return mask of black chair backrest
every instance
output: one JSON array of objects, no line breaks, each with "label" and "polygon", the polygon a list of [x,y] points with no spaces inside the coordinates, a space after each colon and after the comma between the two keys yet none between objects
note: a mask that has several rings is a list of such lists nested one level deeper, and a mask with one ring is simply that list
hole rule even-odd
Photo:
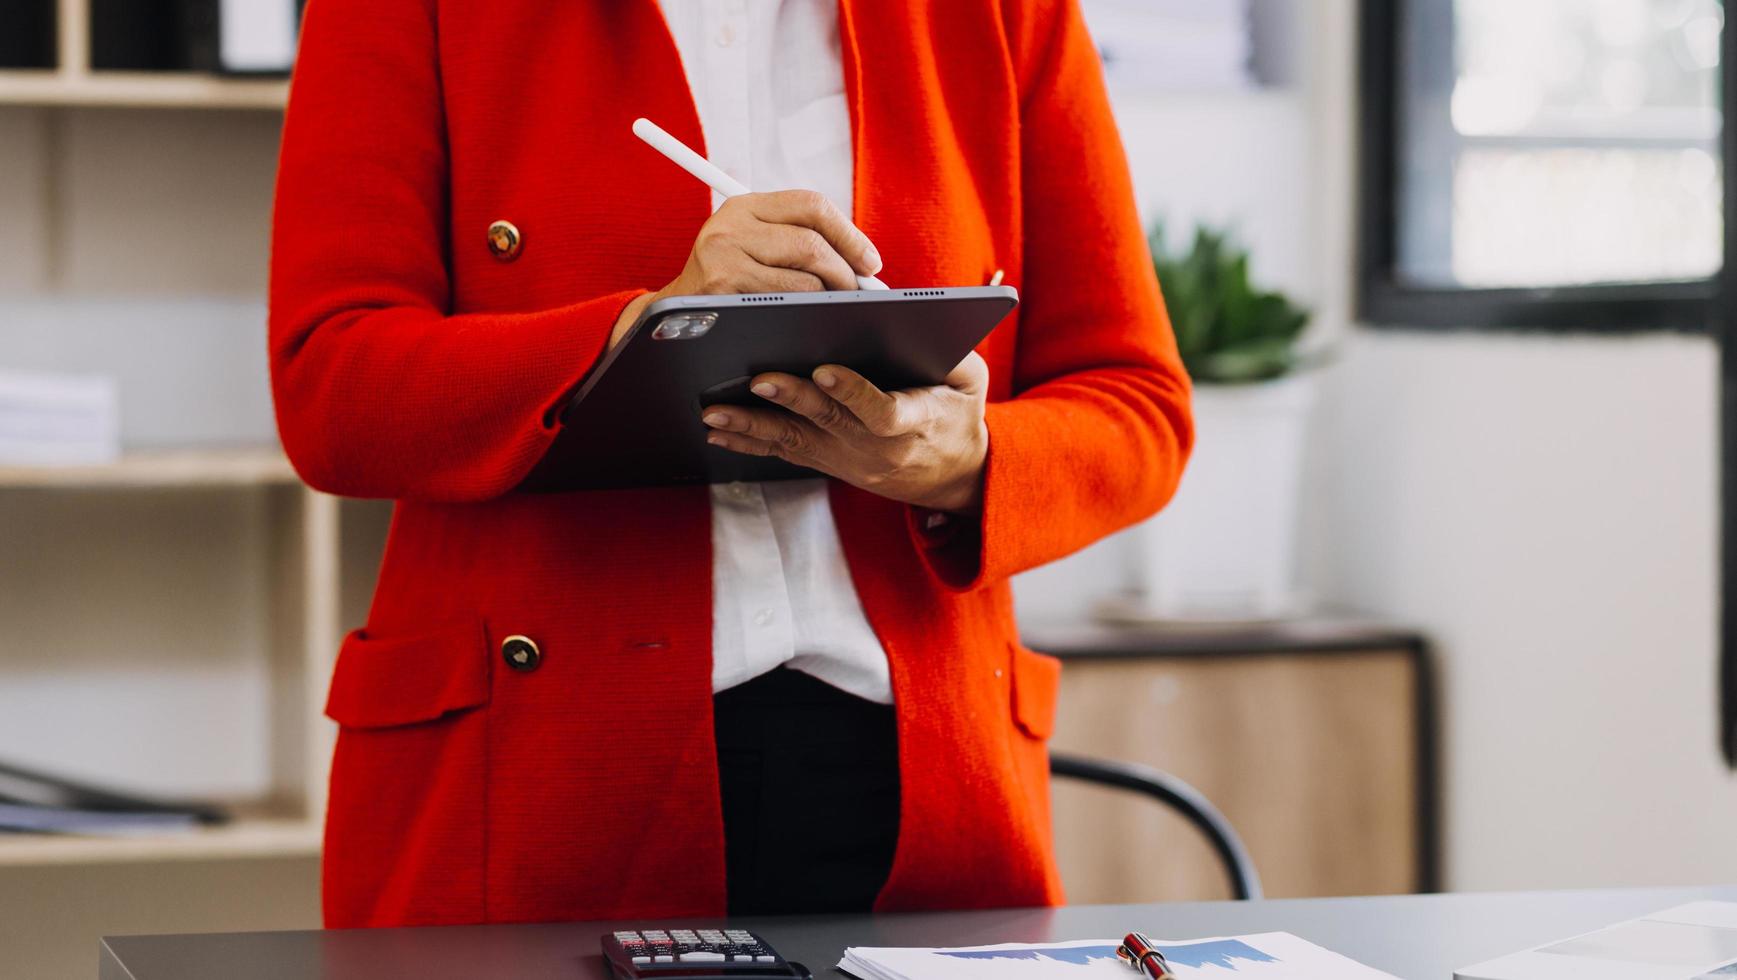
[{"label": "black chair backrest", "polygon": [[1223,864],[1236,900],[1261,899],[1262,889],[1253,861],[1239,836],[1224,815],[1202,794],[1188,783],[1166,772],[1142,765],[1095,760],[1053,751],[1050,755],[1051,775],[1139,793],[1163,802],[1179,813],[1206,836]]}]

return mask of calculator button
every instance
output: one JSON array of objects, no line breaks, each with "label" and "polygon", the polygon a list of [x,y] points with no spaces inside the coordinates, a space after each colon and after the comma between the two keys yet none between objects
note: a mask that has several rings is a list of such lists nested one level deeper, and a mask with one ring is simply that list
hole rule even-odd
[{"label": "calculator button", "polygon": [[652,962],[663,963],[673,962],[675,958],[671,955],[663,954],[652,956]]},{"label": "calculator button", "polygon": [[752,955],[739,953],[731,956],[731,961],[744,962],[751,962],[755,959]]},{"label": "calculator button", "polygon": [[776,957],[771,955],[759,955],[755,957],[756,961],[764,963],[769,963],[776,962]]},{"label": "calculator button", "polygon": [[652,957],[648,955],[633,955],[631,961],[635,964],[647,964],[652,962]]},{"label": "calculator button", "polygon": [[684,962],[707,961],[724,961],[725,957],[723,953],[704,951],[692,951],[684,953],[680,956],[680,960]]},{"label": "calculator button", "polygon": [[699,930],[698,933],[702,940],[708,943],[721,943],[725,942],[725,936],[721,931],[715,930]]}]

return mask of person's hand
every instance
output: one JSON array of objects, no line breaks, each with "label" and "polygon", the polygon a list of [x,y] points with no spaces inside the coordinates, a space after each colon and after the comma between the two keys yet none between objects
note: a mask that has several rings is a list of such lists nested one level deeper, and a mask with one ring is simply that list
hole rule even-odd
[{"label": "person's hand", "polygon": [[989,439],[984,414],[990,372],[982,357],[973,352],[938,386],[885,393],[848,368],[829,365],[814,370],[811,380],[770,372],[751,379],[751,391],[781,408],[710,407],[702,412],[710,444],[747,455],[776,456],[888,498],[940,511],[966,514],[979,508]]},{"label": "person's hand", "polygon": [[873,275],[881,270],[881,258],[870,241],[828,198],[816,191],[789,190],[742,195],[725,201],[700,229],[681,275],[658,291],[638,298],[624,309],[612,332],[610,347],[615,346],[649,303],[668,296],[811,291],[858,288],[857,275]]}]

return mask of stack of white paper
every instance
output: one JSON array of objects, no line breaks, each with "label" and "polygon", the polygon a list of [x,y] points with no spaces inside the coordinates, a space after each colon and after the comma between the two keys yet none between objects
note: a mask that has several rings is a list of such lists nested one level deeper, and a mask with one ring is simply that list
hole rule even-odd
[{"label": "stack of white paper", "polygon": [[0,465],[92,465],[115,461],[120,453],[118,402],[115,380],[107,377],[48,374],[0,371]]},{"label": "stack of white paper", "polygon": [[1088,28],[1103,60],[1107,79],[1118,89],[1145,91],[1184,91],[1242,89],[1251,85],[1253,48],[1248,0],[1085,0],[1082,6]]},{"label": "stack of white paper", "polygon": [[1456,971],[1454,980],[1692,980],[1723,980],[1737,976],[1737,903],[1699,901]]},{"label": "stack of white paper", "polygon": [[[838,968],[863,980],[1140,980],[1144,975],[1135,972],[1116,956],[1120,940],[1088,940],[1047,944],[1018,943],[962,948],[848,948]],[[1284,932],[1180,941],[1155,940],[1155,945],[1164,953],[1178,979],[1235,977],[1253,980],[1391,980],[1395,978]]]}]

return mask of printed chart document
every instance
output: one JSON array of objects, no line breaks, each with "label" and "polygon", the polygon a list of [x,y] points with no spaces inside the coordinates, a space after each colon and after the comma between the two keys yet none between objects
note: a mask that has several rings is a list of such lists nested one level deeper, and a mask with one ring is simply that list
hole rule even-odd
[{"label": "printed chart document", "polygon": [[[1116,957],[1120,940],[1089,940],[1046,944],[1016,943],[962,948],[847,948],[838,968],[863,980],[1136,980],[1143,977]],[[1395,980],[1392,975],[1367,967],[1286,932],[1180,941],[1154,940],[1179,980]]]}]

